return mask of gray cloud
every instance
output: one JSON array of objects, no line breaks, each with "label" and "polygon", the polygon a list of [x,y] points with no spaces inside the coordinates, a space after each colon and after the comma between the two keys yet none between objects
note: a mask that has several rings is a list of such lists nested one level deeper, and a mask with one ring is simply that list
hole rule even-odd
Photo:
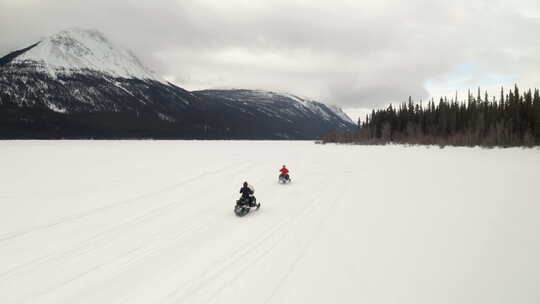
[{"label": "gray cloud", "polygon": [[524,86],[538,86],[540,66],[539,54],[540,13],[534,0],[514,1],[461,0],[451,1],[414,0],[410,1],[371,0],[367,1],[304,1],[296,0],[252,1],[230,0],[226,1],[204,0],[197,1],[133,0],[116,1],[30,0],[3,0],[0,4],[0,53],[4,54],[26,46],[43,36],[74,26],[100,29],[111,39],[133,50],[148,66],[187,89],[218,87],[258,88],[291,92],[347,107],[370,108],[405,99],[410,95],[416,98],[428,98],[430,94],[445,93],[470,85],[491,88],[517,81]]}]

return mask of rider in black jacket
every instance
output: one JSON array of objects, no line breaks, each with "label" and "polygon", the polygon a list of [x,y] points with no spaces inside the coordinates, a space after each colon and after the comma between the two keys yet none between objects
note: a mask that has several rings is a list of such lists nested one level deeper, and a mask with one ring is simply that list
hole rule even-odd
[{"label": "rider in black jacket", "polygon": [[256,206],[256,199],[253,195],[254,193],[254,189],[246,182],[244,182],[242,187],[239,192],[242,194],[242,199],[245,199],[248,203],[249,205],[253,207]]}]

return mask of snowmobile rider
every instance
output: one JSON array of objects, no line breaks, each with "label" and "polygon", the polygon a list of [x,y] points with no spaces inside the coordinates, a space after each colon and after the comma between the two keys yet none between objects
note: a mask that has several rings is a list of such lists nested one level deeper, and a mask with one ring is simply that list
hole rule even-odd
[{"label": "snowmobile rider", "polygon": [[242,187],[239,192],[242,194],[242,199],[246,200],[251,207],[257,206],[256,205],[256,198],[252,195],[254,194],[254,190],[253,187],[246,182],[244,182]]},{"label": "snowmobile rider", "polygon": [[280,171],[282,176],[284,176],[286,180],[289,180],[290,179],[289,175],[289,171],[284,164],[281,169],[278,171]]}]

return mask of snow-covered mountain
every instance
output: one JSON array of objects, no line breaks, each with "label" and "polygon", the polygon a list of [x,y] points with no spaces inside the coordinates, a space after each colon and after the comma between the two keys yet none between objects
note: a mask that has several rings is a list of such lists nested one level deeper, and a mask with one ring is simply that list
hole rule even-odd
[{"label": "snow-covered mountain", "polygon": [[205,96],[209,96],[217,98],[221,98],[224,102],[229,102],[235,105],[250,105],[263,108],[270,112],[274,112],[273,115],[277,117],[284,116],[288,114],[295,115],[310,116],[315,115],[320,116],[324,121],[341,120],[343,125],[355,124],[339,107],[326,105],[322,103],[309,99],[303,98],[293,94],[288,93],[259,90],[230,89],[228,90],[205,90],[193,92]]},{"label": "snow-covered mountain", "polygon": [[[290,131],[294,134],[314,134],[326,133],[333,128],[346,129],[354,128],[354,124],[350,118],[338,107],[332,107],[316,101],[301,98],[292,94],[258,90],[231,89],[229,90],[205,90],[192,92],[197,96],[213,101],[214,103],[223,105],[243,113],[245,117],[252,117],[260,123],[266,123],[270,128],[274,121],[280,121],[281,123],[290,125]],[[284,134],[284,138],[289,138],[290,136]]]},{"label": "snow-covered mountain", "polygon": [[171,121],[191,103],[196,103],[198,99],[188,92],[164,81],[147,68],[129,51],[112,43],[102,34],[94,30],[71,29],[57,33],[24,49],[12,53],[0,59],[0,105],[13,105],[24,108],[45,108],[58,113],[71,114],[109,112],[116,113],[134,113],[138,115],[142,112]]},{"label": "snow-covered mountain", "polygon": [[133,53],[111,42],[100,32],[93,30],[71,29],[57,33],[30,46],[0,58],[0,138],[29,138],[86,137],[113,138],[119,137],[192,138],[311,139],[332,131],[352,128],[355,124],[339,109],[288,94],[246,90],[189,92],[162,79],[142,64]]},{"label": "snow-covered mountain", "polygon": [[27,64],[34,65],[36,69],[45,72],[54,78],[58,74],[86,73],[96,71],[115,77],[146,79],[150,79],[160,81],[154,73],[142,65],[136,56],[126,49],[116,46],[112,43],[100,32],[93,30],[84,30],[75,28],[69,30],[63,31],[46,38],[38,43],[33,47],[14,59],[12,63],[19,64]]}]

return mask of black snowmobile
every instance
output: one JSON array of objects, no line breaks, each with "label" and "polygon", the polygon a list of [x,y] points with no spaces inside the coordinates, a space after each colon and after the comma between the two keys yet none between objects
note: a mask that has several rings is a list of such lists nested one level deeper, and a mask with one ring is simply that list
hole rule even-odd
[{"label": "black snowmobile", "polygon": [[247,215],[251,210],[251,209],[255,208],[255,210],[257,210],[261,207],[260,203],[256,203],[256,200],[253,196],[253,200],[251,201],[247,198],[241,197],[241,198],[237,200],[234,210],[235,214],[240,217]]},{"label": "black snowmobile", "polygon": [[289,174],[279,174],[278,181],[283,184],[290,183],[291,181]]},{"label": "black snowmobile", "polygon": [[246,182],[244,182],[243,186],[240,190],[241,195],[242,194],[241,198],[237,200],[234,210],[235,214],[240,217],[244,216],[249,213],[252,208],[256,208],[257,211],[260,207],[260,203],[256,203],[256,198],[253,196],[254,192],[254,188]]}]

